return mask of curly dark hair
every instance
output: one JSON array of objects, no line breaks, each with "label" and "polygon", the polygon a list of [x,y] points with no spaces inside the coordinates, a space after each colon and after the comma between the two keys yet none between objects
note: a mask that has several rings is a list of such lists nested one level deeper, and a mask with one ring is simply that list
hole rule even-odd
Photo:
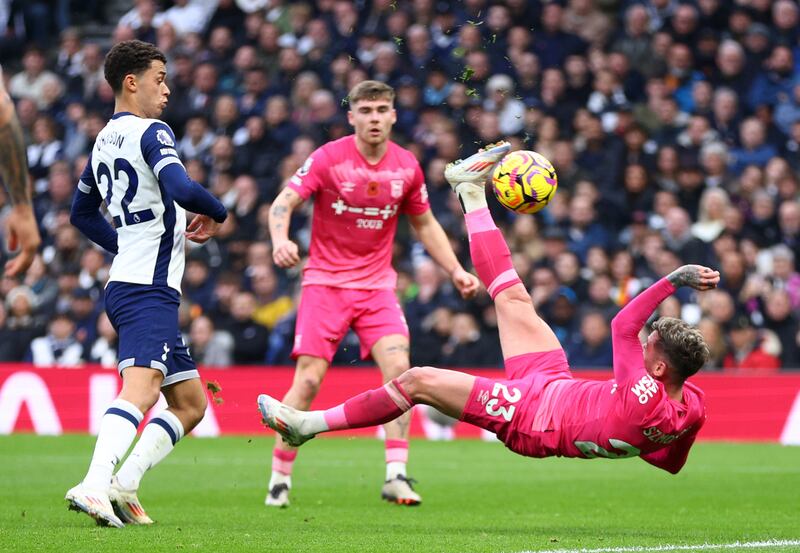
[{"label": "curly dark hair", "polygon": [[663,317],[652,323],[652,329],[658,332],[659,338],[657,346],[666,359],[668,364],[675,370],[681,381],[695,374],[707,361],[710,355],[709,348],[701,332],[696,328],[679,319],[668,317]]},{"label": "curly dark hair", "polygon": [[122,90],[122,83],[126,75],[132,74],[138,75],[149,69],[152,61],[160,61],[166,64],[166,57],[155,45],[138,40],[128,40],[117,44],[107,53],[104,64],[104,76],[116,95]]}]

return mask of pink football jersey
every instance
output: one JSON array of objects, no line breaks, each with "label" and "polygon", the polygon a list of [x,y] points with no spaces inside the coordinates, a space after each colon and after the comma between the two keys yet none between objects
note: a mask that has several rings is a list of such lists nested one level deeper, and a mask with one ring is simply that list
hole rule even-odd
[{"label": "pink football jersey", "polygon": [[702,390],[688,382],[684,382],[682,402],[668,397],[663,384],[649,376],[644,367],[644,353],[638,335],[646,320],[662,300],[674,292],[674,288],[665,278],[635,297],[612,321],[615,379],[603,382],[578,379],[555,380],[546,387],[535,417],[531,423],[536,431],[549,433],[542,443],[542,456],[555,455],[590,458],[619,458],[639,456],[654,465],[674,473],[682,467],[697,433],[706,419]]},{"label": "pink football jersey", "polygon": [[344,288],[363,289],[395,288],[397,276],[391,265],[393,243],[399,214],[419,215],[430,209],[422,171],[416,159],[412,153],[390,141],[385,156],[375,165],[369,164],[357,149],[354,134],[323,145],[315,151],[289,181],[288,186],[306,200],[313,196],[314,204],[309,260],[303,274],[303,285],[313,284]]}]

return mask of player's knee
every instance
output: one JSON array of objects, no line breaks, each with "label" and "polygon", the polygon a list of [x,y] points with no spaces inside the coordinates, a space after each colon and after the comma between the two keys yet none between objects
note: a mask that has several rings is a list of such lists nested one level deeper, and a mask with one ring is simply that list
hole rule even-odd
[{"label": "player's knee", "polygon": [[524,286],[519,285],[515,285],[504,290],[504,299],[512,304],[521,303],[532,305],[532,301]]},{"label": "player's knee", "polygon": [[434,382],[436,369],[432,367],[413,367],[406,371],[397,378],[397,380],[407,395],[416,403],[427,396],[427,391]]}]

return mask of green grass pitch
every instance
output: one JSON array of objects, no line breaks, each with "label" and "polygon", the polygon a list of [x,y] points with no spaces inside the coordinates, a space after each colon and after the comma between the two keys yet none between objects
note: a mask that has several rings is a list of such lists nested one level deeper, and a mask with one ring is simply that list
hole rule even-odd
[{"label": "green grass pitch", "polygon": [[[587,549],[652,551],[667,545],[727,544],[778,539],[797,543],[742,551],[800,551],[800,466],[800,449],[770,445],[701,443],[695,446],[682,473],[674,477],[637,459],[616,460],[528,459],[513,455],[500,444],[466,440],[454,442],[412,441],[410,468],[425,502],[418,508],[401,507],[382,502],[379,497],[383,474],[383,447],[376,439],[318,438],[302,448],[296,465],[292,507],[281,511],[263,506],[272,439],[264,436],[184,440],[166,460],[145,477],[139,497],[157,524],[151,527],[98,528],[88,516],[67,511],[63,493],[82,478],[95,440],[88,436],[41,437],[18,435],[0,437],[0,551],[129,551],[432,552],[487,553]],[[739,551],[734,546],[718,550]]]}]

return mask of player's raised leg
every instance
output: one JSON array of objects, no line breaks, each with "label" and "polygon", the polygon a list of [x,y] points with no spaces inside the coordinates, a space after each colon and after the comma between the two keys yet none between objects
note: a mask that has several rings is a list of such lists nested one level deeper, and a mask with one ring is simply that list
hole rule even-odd
[{"label": "player's raised leg", "polygon": [[207,404],[206,395],[199,378],[192,377],[161,388],[169,407],[150,420],[132,451],[112,480],[111,487],[109,495],[115,512],[121,520],[127,524],[153,524],[152,519],[148,516],[140,502],[137,493],[144,473],[159,463],[170,453],[181,438],[193,430],[203,418]]},{"label": "player's raised leg", "polygon": [[69,504],[70,509],[84,512],[94,518],[99,524],[121,528],[125,525],[115,513],[109,498],[109,490],[114,469],[119,460],[123,458],[136,436],[137,430],[145,412],[157,401],[163,374],[158,370],[143,367],[129,366],[122,373],[123,387],[118,397],[107,410],[101,421],[95,448],[89,468],[82,482],[69,490],[65,497]]},{"label": "player's raised leg", "polygon": [[[299,355],[293,382],[283,399],[284,404],[303,411],[307,410],[318,393],[325,374],[329,366],[329,362],[325,359],[308,355]],[[293,465],[297,455],[297,449],[287,443],[278,434],[273,451],[271,474],[265,504],[269,506],[285,507],[289,505],[289,494],[292,484],[291,478],[293,469]]]},{"label": "player's raised leg", "polygon": [[364,392],[333,408],[315,411],[298,411],[265,394],[258,396],[258,404],[264,423],[277,432],[291,445],[298,446],[313,438],[316,434],[329,431],[373,426],[386,423],[395,419],[408,411],[416,404],[430,405],[450,416],[460,419],[477,377],[462,372],[428,367],[414,367],[381,387]]},{"label": "player's raised leg", "polygon": [[513,267],[510,252],[501,232],[495,225],[487,206],[485,187],[486,181],[494,166],[509,150],[508,143],[488,146],[480,152],[466,159],[448,165],[444,174],[459,198],[465,217],[469,237],[472,260],[478,274],[495,303],[498,319],[498,327],[504,359],[530,353],[560,350],[561,346],[552,330],[536,313],[530,297]]},{"label": "player's raised leg", "polygon": [[[422,502],[419,494],[413,490],[412,483],[407,474],[409,428],[411,420],[411,411],[407,411],[397,418],[384,424],[386,438],[385,445],[386,476],[381,495],[384,500],[403,505],[418,505]],[[385,384],[399,377],[410,368],[408,337],[399,333],[380,338],[371,349],[372,355],[380,369]]]}]

